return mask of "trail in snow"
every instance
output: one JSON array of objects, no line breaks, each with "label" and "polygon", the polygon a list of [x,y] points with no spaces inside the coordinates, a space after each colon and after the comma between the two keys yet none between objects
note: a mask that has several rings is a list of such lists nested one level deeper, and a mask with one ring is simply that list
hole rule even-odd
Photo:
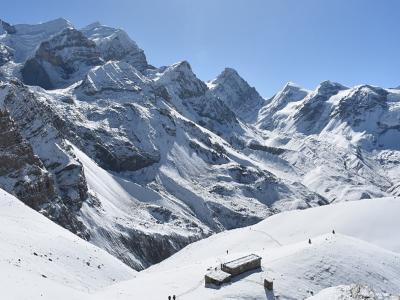
[{"label": "trail in snow", "polygon": [[[218,234],[190,245],[168,259],[138,274],[135,279],[109,287],[97,294],[100,300],[112,298],[118,295],[118,299],[127,300],[134,296],[154,300],[159,299],[173,293],[184,299],[265,299],[266,295],[262,280],[267,276],[274,278],[274,294],[279,295],[280,299],[303,299],[327,287],[356,282],[362,282],[379,291],[394,294],[400,294],[400,256],[398,252],[400,241],[396,234],[400,221],[396,216],[400,205],[400,200],[393,198],[385,198],[343,203],[298,211],[287,212],[276,215],[248,228],[244,228]],[[204,276],[210,266],[218,266],[222,263],[245,255],[254,252],[262,257],[262,269],[258,272],[249,272],[218,289],[204,288]],[[157,291],[151,287],[155,281],[158,287]],[[312,239],[312,244],[308,244],[308,238]],[[331,233],[333,226],[337,233]],[[224,254],[229,248],[229,255]],[[268,240],[261,237],[266,236]]]}]

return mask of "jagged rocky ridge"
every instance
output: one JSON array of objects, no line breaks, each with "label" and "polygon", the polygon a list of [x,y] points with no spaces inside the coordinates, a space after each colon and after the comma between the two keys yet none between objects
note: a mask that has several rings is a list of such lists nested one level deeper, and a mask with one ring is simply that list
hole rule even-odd
[{"label": "jagged rocky ridge", "polygon": [[136,269],[142,269],[167,257],[189,243],[219,231],[253,224],[276,212],[327,204],[331,202],[400,194],[399,168],[399,90],[364,86],[348,88],[336,83],[324,82],[314,91],[305,90],[291,83],[269,100],[263,99],[234,69],[226,68],[216,79],[206,83],[197,78],[187,61],[157,68],[149,65],[143,52],[124,31],[95,23],[80,30],[64,19],[36,25],[12,25],[2,22],[0,32],[0,92],[1,114],[0,159],[5,162],[0,175],[1,186],[64,227],[108,251]]},{"label": "jagged rocky ridge", "polygon": [[8,190],[12,191],[24,202],[35,209],[39,209],[42,204],[49,202],[55,197],[53,183],[49,174],[45,171],[42,163],[38,157],[34,154],[30,144],[25,141],[20,134],[9,114],[6,110],[0,111],[0,145],[1,149],[0,162],[0,173],[2,177],[2,187]]}]

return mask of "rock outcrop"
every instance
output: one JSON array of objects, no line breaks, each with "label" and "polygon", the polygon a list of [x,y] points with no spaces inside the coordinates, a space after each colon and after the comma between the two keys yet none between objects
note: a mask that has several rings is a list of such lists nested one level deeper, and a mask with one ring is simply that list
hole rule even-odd
[{"label": "rock outcrop", "polygon": [[251,123],[255,122],[258,111],[265,101],[258,93],[256,89],[248,84],[237,72],[237,71],[231,68],[226,68],[217,78],[209,82],[208,84],[210,88],[210,93],[218,97],[240,118],[247,122]]},{"label": "rock outcrop", "polygon": [[0,186],[63,226],[113,254],[136,269],[142,269],[165,258],[191,242],[219,231],[250,225],[280,211],[308,208],[340,201],[381,197],[399,193],[400,147],[399,107],[400,93],[399,89],[383,89],[366,85],[350,88],[326,80],[312,92],[290,83],[270,99],[266,100],[233,69],[227,68],[215,79],[206,83],[199,79],[186,61],[158,68],[149,65],[143,52],[123,31],[95,23],[78,31],[64,18],[37,25],[1,25],[0,44],[0,104],[1,109],[0,122]]},{"label": "rock outcrop", "polygon": [[39,210],[42,206],[56,197],[53,180],[41,161],[34,153],[29,143],[21,136],[15,123],[11,118],[6,109],[0,110],[0,175],[3,188],[16,196],[32,208]]},{"label": "rock outcrop", "polygon": [[79,31],[71,28],[67,28],[59,34],[53,37],[48,41],[42,42],[36,52],[34,57],[27,61],[21,71],[24,83],[31,85],[38,85],[46,89],[50,89],[64,87],[81,79],[91,67],[102,63],[99,53],[96,48],[96,44],[88,39]]},{"label": "rock outcrop", "polygon": [[82,33],[89,39],[95,42],[101,56],[104,61],[123,61],[128,63],[140,71],[142,71],[150,67],[147,62],[146,57],[143,50],[139,48],[137,44],[132,40],[129,37],[125,31],[102,25],[100,23],[96,22],[82,29]]},{"label": "rock outcrop", "polygon": [[2,27],[5,33],[1,38],[1,42],[12,49],[14,52],[14,61],[18,63],[23,63],[28,59],[34,56],[36,50],[42,42],[48,40],[53,36],[68,28],[73,28],[72,24],[64,19],[61,18],[51,21],[33,25],[29,24],[24,24],[10,25],[3,21],[2,26],[0,26],[0,32]]},{"label": "rock outcrop", "polygon": [[11,48],[8,47],[3,44],[0,43],[0,66],[1,66],[8,62],[12,60],[13,56],[13,52]]},{"label": "rock outcrop", "polygon": [[41,211],[54,221],[80,235],[87,238],[87,234],[77,214],[87,197],[87,188],[82,166],[75,158],[68,145],[56,128],[58,119],[45,102],[41,102],[38,98],[19,82],[14,82],[7,84],[0,84],[0,92],[4,111],[2,119],[4,130],[3,135],[5,162],[9,161],[3,175],[4,180],[8,180],[9,174],[13,169],[17,169],[20,175],[18,184],[10,185],[7,191],[18,196],[29,205],[36,209]]},{"label": "rock outcrop", "polygon": [[16,31],[15,27],[4,21],[0,19],[0,29],[0,33],[2,33],[1,31],[6,32],[4,33],[12,34],[16,33]]}]

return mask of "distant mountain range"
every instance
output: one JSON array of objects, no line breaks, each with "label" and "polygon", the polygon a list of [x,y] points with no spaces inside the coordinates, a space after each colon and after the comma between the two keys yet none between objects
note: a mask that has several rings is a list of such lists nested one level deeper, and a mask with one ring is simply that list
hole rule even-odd
[{"label": "distant mountain range", "polygon": [[234,70],[228,67],[214,80],[204,82],[197,78],[189,63],[184,61],[168,66],[155,67],[148,63],[144,51],[122,30],[95,23],[79,30],[65,19],[34,25],[13,25],[0,20],[0,187],[58,224],[110,253],[135,269],[140,270],[163,260],[190,243],[222,231],[251,225],[279,212],[313,207],[344,201],[400,195],[400,89],[389,89],[366,85],[351,87],[328,81],[323,82],[312,92],[290,82],[271,99],[265,99]]}]

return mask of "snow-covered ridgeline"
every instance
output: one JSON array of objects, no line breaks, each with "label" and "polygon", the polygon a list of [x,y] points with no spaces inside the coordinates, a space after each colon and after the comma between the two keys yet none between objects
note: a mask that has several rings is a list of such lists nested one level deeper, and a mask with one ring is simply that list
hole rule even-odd
[{"label": "snow-covered ridgeline", "polygon": [[[12,152],[7,139],[1,141],[0,158],[9,163],[0,177],[0,186],[30,204],[25,196],[32,194],[38,209],[63,226],[98,245],[137,269],[145,268],[164,259],[189,243],[217,232],[253,224],[275,213],[343,201],[385,197],[399,194],[400,122],[400,91],[364,85],[351,87],[328,81],[322,82],[313,92],[289,83],[270,100],[265,100],[234,69],[226,68],[216,79],[206,83],[198,78],[188,62],[184,61],[169,66],[155,67],[148,64],[143,51],[121,30],[95,23],[77,30],[66,20],[60,19],[39,25],[12,25],[1,22],[0,51],[0,98],[4,132],[12,132],[15,138]],[[29,185],[21,185],[22,179],[30,177]],[[32,74],[38,81],[27,81]],[[52,197],[38,197],[44,193]]]}]

